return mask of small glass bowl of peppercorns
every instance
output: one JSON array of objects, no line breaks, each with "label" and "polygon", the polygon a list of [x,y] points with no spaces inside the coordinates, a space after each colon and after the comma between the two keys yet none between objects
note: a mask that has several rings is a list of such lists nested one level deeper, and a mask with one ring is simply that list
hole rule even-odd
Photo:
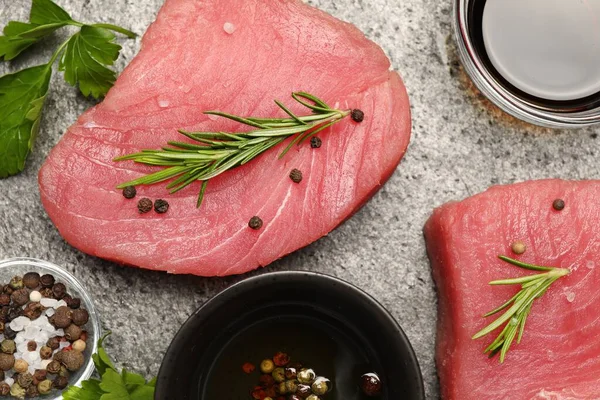
[{"label": "small glass bowl of peppercorns", "polygon": [[69,386],[77,385],[92,375],[94,367],[91,355],[96,352],[100,331],[99,320],[90,296],[78,280],[66,270],[46,261],[29,258],[15,258],[0,261],[0,398],[62,399],[62,391]]}]

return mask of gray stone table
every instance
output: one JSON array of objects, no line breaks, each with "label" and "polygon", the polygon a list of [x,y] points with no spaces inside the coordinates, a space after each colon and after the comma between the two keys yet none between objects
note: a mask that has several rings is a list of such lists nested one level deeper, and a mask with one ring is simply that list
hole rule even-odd
[{"label": "gray stone table", "polygon": [[[573,131],[551,131],[530,126],[510,118],[491,105],[473,88],[459,64],[451,35],[451,0],[312,0],[312,4],[342,19],[353,23],[383,47],[405,80],[412,101],[413,137],[407,155],[391,180],[360,212],[330,235],[256,273],[280,270],[310,270],[324,272],[348,280],[374,295],[401,323],[413,344],[423,371],[428,398],[435,399],[439,393],[434,362],[436,298],[421,230],[432,209],[449,200],[461,199],[481,191],[494,184],[549,177],[574,178],[599,178],[597,129]],[[43,161],[65,130],[92,102],[85,100],[55,73],[43,118],[41,133],[24,174],[0,181],[0,258],[19,256],[39,257],[64,266],[81,278],[96,298],[104,327],[115,332],[107,347],[121,365],[150,376],[157,373],[163,354],[178,328],[194,310],[219,291],[244,277],[220,279],[192,278],[126,268],[85,255],[65,244],[40,204],[36,175]],[[58,0],[78,20],[118,23],[141,33],[154,18],[163,0]],[[0,74],[48,59],[52,48],[60,41],[59,36],[15,63],[0,65]],[[10,19],[26,19],[31,0],[0,0],[0,26]],[[117,66],[120,71],[138,51],[139,41],[121,40],[124,50]]]}]

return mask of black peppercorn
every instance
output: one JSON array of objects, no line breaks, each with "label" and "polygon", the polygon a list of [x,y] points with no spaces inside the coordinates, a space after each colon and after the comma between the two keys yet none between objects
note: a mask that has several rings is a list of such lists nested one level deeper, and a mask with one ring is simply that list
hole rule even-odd
[{"label": "black peppercorn", "polygon": [[255,216],[251,218],[248,225],[251,229],[258,230],[262,228],[263,224],[263,222],[261,218],[257,216]]},{"label": "black peppercorn", "polygon": [[36,383],[36,384],[46,379],[48,371],[44,369],[36,369],[34,375],[33,374],[34,379],[34,383]]},{"label": "black peppercorn", "polygon": [[63,298],[66,294],[66,286],[62,283],[57,283],[52,287],[52,291],[54,298],[59,300]]},{"label": "black peppercorn", "polygon": [[8,321],[11,321],[18,317],[22,315],[22,311],[20,307],[11,307],[9,310],[9,312],[7,318]]},{"label": "black peppercorn", "polygon": [[40,275],[36,272],[29,272],[25,274],[23,278],[23,282],[26,287],[30,289],[34,289],[38,287],[40,282]]},{"label": "black peppercorn", "polygon": [[26,394],[25,392],[26,397],[31,398],[33,398],[38,397],[40,393],[39,392],[36,384],[31,384],[26,390]]},{"label": "black peppercorn", "polygon": [[147,198],[143,198],[139,200],[138,205],[138,209],[139,213],[143,214],[151,211],[153,207],[153,204],[151,200]]},{"label": "black peppercorn", "polygon": [[[50,359],[53,353],[53,350],[48,346],[42,346],[40,350],[40,358],[44,360]],[[50,370],[46,369],[50,372]]]},{"label": "black peppercorn", "polygon": [[165,200],[161,199],[157,199],[154,204],[154,208],[157,213],[162,214],[167,212],[169,208],[169,203]]},{"label": "black peppercorn", "polygon": [[27,344],[27,350],[31,352],[36,350],[37,348],[37,343],[34,341],[29,341]]},{"label": "black peppercorn", "polygon": [[63,376],[57,376],[53,382],[53,386],[57,389],[63,390],[68,384],[68,378]]},{"label": "black peppercorn", "polygon": [[15,339],[17,332],[13,331],[10,327],[9,325],[5,325],[4,334],[5,338],[10,339]]},{"label": "black peppercorn", "polygon": [[0,384],[0,396],[8,396],[10,393],[10,387],[7,383],[3,382],[1,383]]},{"label": "black peppercorn", "polygon": [[20,306],[22,306],[26,304],[29,300],[29,290],[24,288],[14,291],[11,296],[11,299],[15,305]]},{"label": "black peppercorn", "polygon": [[43,288],[50,288],[54,285],[55,281],[55,279],[52,275],[48,274],[44,274],[46,275],[42,275],[40,279],[40,283]]},{"label": "black peppercorn", "polygon": [[26,305],[26,306],[22,313],[22,314],[30,319],[30,320],[34,320],[40,317],[44,309],[42,305],[40,303],[36,302],[31,302]]},{"label": "black peppercorn", "polygon": [[359,123],[363,121],[364,119],[364,112],[358,109],[353,109],[351,112],[351,117],[354,121]]},{"label": "black peppercorn", "polygon": [[[74,312],[65,306],[62,306],[57,309],[55,313],[52,317],[50,322],[53,323],[56,328],[66,328],[71,324],[72,320],[72,314]],[[79,309],[74,311],[80,311]]]},{"label": "black peppercorn", "polygon": [[3,306],[7,306],[9,305],[11,300],[11,296],[5,293],[1,293],[3,294],[0,294],[0,305]]},{"label": "black peppercorn", "polygon": [[565,207],[565,203],[564,200],[560,199],[556,199],[553,203],[553,208],[558,211],[562,211]]},{"label": "black peppercorn", "polygon": [[43,288],[39,291],[43,298],[53,298],[52,288]]},{"label": "black peppercorn", "polygon": [[28,372],[18,374],[17,381],[22,388],[28,388],[33,382],[33,375]]},{"label": "black peppercorn", "polygon": [[55,350],[59,348],[60,346],[60,339],[57,337],[53,337],[47,340],[46,346],[50,348],[51,350]]},{"label": "black peppercorn", "polygon": [[5,378],[5,373],[4,371],[0,369],[0,381],[3,381]]},{"label": "black peppercorn", "polygon": [[0,319],[2,322],[6,322],[8,317],[8,315],[10,308],[9,306],[2,306],[0,309]]},{"label": "black peppercorn", "polygon": [[59,361],[55,360],[52,360],[46,367],[46,371],[51,374],[57,374],[59,373],[61,369],[61,365]]},{"label": "black peppercorn", "polygon": [[318,137],[314,136],[316,137],[312,137],[310,141],[311,147],[312,148],[320,148],[322,144],[322,140]]},{"label": "black peppercorn", "polygon": [[81,302],[80,298],[71,298],[73,297],[66,295],[63,299],[67,304],[68,307],[74,310],[79,308],[81,304]]},{"label": "black peppercorn", "polygon": [[291,180],[295,183],[300,183],[302,180],[303,179],[303,175],[301,171],[297,169],[293,169],[290,173],[289,176]]},{"label": "black peppercorn", "polygon": [[81,308],[76,310],[72,310],[71,314],[72,320],[75,325],[80,326],[84,325],[88,322],[89,318],[89,314],[87,310]]},{"label": "black peppercorn", "polygon": [[308,385],[303,384],[299,384],[297,389],[296,394],[302,398],[305,398],[312,394],[312,390],[310,386]]},{"label": "black peppercorn", "polygon": [[133,186],[128,186],[123,189],[123,196],[127,199],[132,199],[137,195],[137,191],[135,187]]},{"label": "black peppercorn", "polygon": [[297,370],[294,368],[288,367],[286,368],[285,369],[285,375],[286,379],[291,380],[296,379],[297,375]]},{"label": "black peppercorn", "polygon": [[382,386],[381,381],[378,375],[374,373],[368,373],[361,376],[361,383],[360,385],[363,392],[368,396],[378,396],[381,392]]}]

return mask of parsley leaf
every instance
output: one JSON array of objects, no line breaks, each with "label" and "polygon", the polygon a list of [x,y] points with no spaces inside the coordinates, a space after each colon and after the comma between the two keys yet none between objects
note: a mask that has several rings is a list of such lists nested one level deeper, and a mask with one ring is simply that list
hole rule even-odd
[{"label": "parsley leaf", "polygon": [[69,24],[77,24],[70,16],[67,12],[50,0],[33,0],[30,14],[29,23],[14,21],[10,21],[3,31],[4,36],[0,36],[0,58],[7,60],[12,60],[25,50],[42,38],[49,35],[58,29]]},{"label": "parsley leaf", "polygon": [[132,373],[124,369],[120,374],[116,369],[103,348],[103,342],[110,335],[110,331],[98,341],[98,352],[92,355],[98,374],[101,375],[101,380],[91,379],[82,382],[82,387],[71,386],[62,394],[64,400],[154,400],[154,388],[156,379],[146,382],[145,378],[138,374]]},{"label": "parsley leaf", "polygon": [[0,178],[4,178],[22,171],[27,157],[32,147],[38,132],[43,105],[48,91],[52,70],[50,65],[46,64],[25,69],[18,72],[0,77],[0,128]]},{"label": "parsley leaf", "polygon": [[65,80],[73,86],[79,84],[80,91],[86,96],[92,95],[93,97],[98,98],[106,94],[116,80],[116,72],[106,67],[112,65],[117,58],[121,49],[120,45],[113,43],[115,35],[106,29],[92,26],[84,25],[79,32],[70,39],[65,52],[60,62],[60,70],[65,72]]}]

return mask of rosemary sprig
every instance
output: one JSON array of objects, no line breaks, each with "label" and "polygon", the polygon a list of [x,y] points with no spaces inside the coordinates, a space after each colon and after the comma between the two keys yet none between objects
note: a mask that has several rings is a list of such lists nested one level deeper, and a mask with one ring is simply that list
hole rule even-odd
[{"label": "rosemary sprig", "polygon": [[197,207],[201,206],[208,181],[231,169],[246,164],[261,154],[285,141],[287,138],[294,137],[279,155],[280,159],[295,145],[299,145],[318,133],[340,121],[351,114],[351,110],[343,110],[333,109],[316,96],[303,92],[294,92],[291,97],[303,106],[309,109],[312,113],[305,116],[298,116],[279,101],[274,101],[290,118],[270,118],[242,117],[216,111],[209,111],[204,113],[229,119],[254,128],[250,132],[240,133],[214,132],[190,132],[179,129],[180,134],[197,143],[169,141],[168,145],[159,150],[146,150],[116,158],[115,161],[131,160],[138,163],[162,167],[161,170],[119,185],[117,188],[122,189],[128,186],[149,185],[174,179],[166,186],[170,193],[175,193],[196,181],[202,181],[197,203]]},{"label": "rosemary sprig", "polygon": [[535,300],[543,296],[554,282],[570,273],[569,269],[539,266],[525,263],[503,256],[499,256],[500,259],[518,267],[541,272],[537,274],[516,278],[491,281],[489,285],[521,285],[521,290],[501,306],[485,314],[484,318],[498,313],[508,308],[503,314],[485,328],[474,335],[471,339],[478,339],[491,333],[504,324],[504,328],[496,338],[484,351],[492,357],[500,352],[500,363],[504,362],[505,357],[516,337],[518,344],[522,338],[527,318],[531,311],[532,306]]}]

